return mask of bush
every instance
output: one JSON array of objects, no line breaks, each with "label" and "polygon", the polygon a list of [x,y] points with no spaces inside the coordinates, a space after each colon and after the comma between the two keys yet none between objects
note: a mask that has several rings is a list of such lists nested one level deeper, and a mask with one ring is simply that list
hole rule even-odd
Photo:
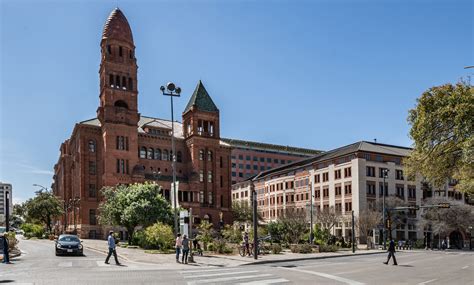
[{"label": "bush", "polygon": [[294,244],[290,246],[290,249],[292,253],[302,253],[304,254],[313,252],[312,251],[312,246],[308,244]]},{"label": "bush", "polygon": [[141,230],[134,233],[133,236],[131,243],[132,245],[136,245],[146,249],[147,247],[147,245],[144,230]]},{"label": "bush", "polygon": [[272,244],[271,247],[271,252],[274,254],[278,254],[282,252],[282,246],[279,244]]},{"label": "bush", "polygon": [[43,226],[38,224],[24,223],[21,227],[21,228],[24,232],[24,236],[27,238],[31,238],[34,237],[39,238],[43,238],[44,233],[45,234]]},{"label": "bush", "polygon": [[215,243],[208,243],[207,246],[207,250],[210,251],[215,251],[216,247],[214,244]]},{"label": "bush", "polygon": [[416,240],[413,245],[413,248],[418,249],[423,249],[425,248],[425,244],[423,239],[418,239],[420,240]]},{"label": "bush", "polygon": [[319,247],[319,252],[336,252],[338,249],[339,248],[335,245],[327,245],[321,244]]},{"label": "bush", "polygon": [[243,237],[242,233],[239,228],[231,225],[225,225],[224,229],[222,231],[222,235],[228,242],[233,243],[241,243],[243,239]]},{"label": "bush", "polygon": [[174,244],[174,235],[171,226],[158,222],[153,225],[146,228],[144,232],[145,243],[145,247],[148,248],[160,249],[164,250],[172,248]]}]

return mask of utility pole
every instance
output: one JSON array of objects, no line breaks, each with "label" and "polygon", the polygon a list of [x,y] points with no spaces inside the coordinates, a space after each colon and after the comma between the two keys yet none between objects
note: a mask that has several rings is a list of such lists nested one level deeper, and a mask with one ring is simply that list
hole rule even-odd
[{"label": "utility pole", "polygon": [[313,244],[313,239],[314,241],[313,234],[314,236],[313,229],[313,197],[314,199],[312,188],[313,190],[313,184],[311,184],[310,187],[310,192],[311,190],[310,196],[311,194],[310,214],[310,230],[309,243],[312,244]]},{"label": "utility pole", "polygon": [[254,187],[253,180],[250,185],[251,187],[252,199],[253,217],[253,221],[254,245],[253,249],[254,251],[254,259],[257,260],[258,258],[257,253],[258,255],[258,236],[257,229],[258,225],[257,218],[257,194]]},{"label": "utility pole", "polygon": [[386,188],[385,179],[387,178],[389,170],[387,169],[383,169],[383,184],[382,188],[383,200],[383,249],[386,250],[386,222],[385,217],[386,219],[385,198],[385,194]]},{"label": "utility pole", "polygon": [[355,223],[354,210],[352,210],[352,236],[351,234],[352,242],[351,240],[352,246],[352,252],[355,253]]}]

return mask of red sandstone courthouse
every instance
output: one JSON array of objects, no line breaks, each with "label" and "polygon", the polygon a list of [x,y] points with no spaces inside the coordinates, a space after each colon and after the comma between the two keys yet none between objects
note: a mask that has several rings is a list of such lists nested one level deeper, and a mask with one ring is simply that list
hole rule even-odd
[{"label": "red sandstone courthouse", "polygon": [[138,112],[137,99],[138,95],[137,68],[132,31],[123,13],[117,7],[110,15],[104,27],[101,43],[100,86],[100,101],[96,118],[76,124],[70,138],[61,144],[59,160],[56,165],[53,188],[55,194],[65,201],[77,200],[77,204],[66,207],[66,213],[59,226],[67,230],[76,228],[81,237],[99,238],[105,236],[104,228],[97,222],[98,209],[101,198],[100,191],[101,187],[148,181],[154,181],[163,187],[163,195],[169,200],[172,177],[172,158],[176,158],[176,173],[179,184],[178,199],[181,207],[193,209],[193,215],[217,224],[222,216],[225,223],[231,222],[231,184],[242,180],[263,170],[291,162],[318,153],[312,150],[220,138],[220,113],[201,81],[197,85],[182,115],[182,123],[174,122],[176,145],[176,154],[171,153],[171,121],[143,116]]}]

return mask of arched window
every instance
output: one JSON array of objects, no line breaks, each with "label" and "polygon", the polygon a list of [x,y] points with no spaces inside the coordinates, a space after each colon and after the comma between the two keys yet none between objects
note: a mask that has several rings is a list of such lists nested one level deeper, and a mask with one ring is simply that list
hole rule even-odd
[{"label": "arched window", "polygon": [[147,158],[149,159],[153,159],[154,157],[154,150],[153,148],[149,148],[147,154]]},{"label": "arched window", "polygon": [[122,85],[121,85],[123,89],[127,89],[127,80],[125,76],[123,76],[122,79]]},{"label": "arched window", "polygon": [[109,85],[110,87],[114,87],[114,75],[110,74],[109,77]]},{"label": "arched window", "polygon": [[107,45],[107,50],[108,54],[112,54],[112,52],[111,45]]},{"label": "arched window", "polygon": [[178,151],[177,154],[177,162],[182,162],[182,155],[181,151]]},{"label": "arched window", "polygon": [[114,105],[115,107],[119,107],[128,109],[128,105],[123,101],[121,100],[119,100],[115,102]]},{"label": "arched window", "polygon": [[161,160],[161,151],[160,149],[156,149],[155,152],[155,154],[154,159],[159,160]]},{"label": "arched window", "polygon": [[129,90],[133,90],[133,82],[132,78],[130,78],[128,79],[129,85],[128,83],[129,88],[128,86]]},{"label": "arched window", "polygon": [[115,84],[116,82],[116,87],[120,87],[120,77],[118,74],[116,77]]},{"label": "arched window", "polygon": [[166,160],[164,161],[168,160],[168,151],[167,150],[163,150],[162,155],[162,160]]},{"label": "arched window", "polygon": [[147,156],[147,151],[146,147],[141,147],[140,152],[140,158],[146,158]]},{"label": "arched window", "polygon": [[199,150],[199,160],[203,160],[204,158],[204,150]]},{"label": "arched window", "polygon": [[213,157],[213,155],[212,151],[208,151],[207,154],[207,159],[208,161],[212,161]]},{"label": "arched window", "polygon": [[91,152],[95,152],[96,150],[96,145],[94,140],[89,140],[88,145],[89,151]]}]

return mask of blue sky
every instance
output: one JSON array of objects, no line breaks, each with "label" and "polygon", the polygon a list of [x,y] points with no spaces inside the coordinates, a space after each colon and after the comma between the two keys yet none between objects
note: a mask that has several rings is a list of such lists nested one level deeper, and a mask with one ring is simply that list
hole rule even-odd
[{"label": "blue sky", "polygon": [[24,200],[34,195],[34,183],[50,187],[53,167],[58,158],[60,144],[70,136],[75,123],[95,116],[98,103],[98,70],[100,58],[99,43],[103,26],[110,11],[118,5],[127,17],[133,32],[139,69],[139,110],[143,115],[170,118],[169,99],[160,95],[159,86],[172,80],[183,88],[183,96],[176,101],[175,115],[179,118],[197,82],[201,79],[221,112],[221,136],[226,137],[327,150],[357,141],[377,138],[378,142],[409,146],[407,110],[414,106],[417,97],[429,87],[456,81],[471,74],[464,66],[473,64],[473,18],[474,6],[472,1],[379,1],[120,1],[16,1],[0,0],[0,64],[0,180],[13,183],[15,201]]}]

